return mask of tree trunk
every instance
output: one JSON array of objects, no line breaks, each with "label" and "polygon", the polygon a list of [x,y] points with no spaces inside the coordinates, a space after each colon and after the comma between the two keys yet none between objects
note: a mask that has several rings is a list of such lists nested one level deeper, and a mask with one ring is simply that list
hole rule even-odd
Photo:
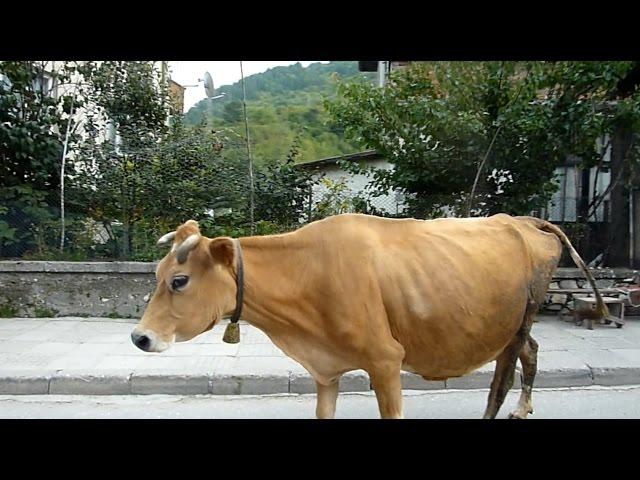
[{"label": "tree trunk", "polygon": [[622,171],[620,182],[611,190],[609,237],[609,251],[606,260],[606,265],[613,267],[631,267],[630,250],[630,228],[629,187],[628,183],[629,171],[628,155],[633,133],[630,129],[622,127],[613,134],[611,156],[611,178],[615,179],[620,171]]}]

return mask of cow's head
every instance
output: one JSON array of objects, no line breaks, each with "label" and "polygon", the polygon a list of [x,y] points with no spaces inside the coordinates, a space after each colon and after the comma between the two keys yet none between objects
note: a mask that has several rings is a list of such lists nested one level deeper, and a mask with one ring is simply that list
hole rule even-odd
[{"label": "cow's head", "polygon": [[234,311],[236,289],[234,268],[235,248],[233,240],[228,237],[210,239],[201,235],[197,221],[189,220],[175,231],[164,236],[158,241],[158,245],[172,245],[171,251],[160,261],[156,270],[157,287],[150,299],[141,321],[131,334],[133,343],[142,350],[153,352],[161,352],[170,347],[174,341],[186,341],[212,328],[221,318]]}]

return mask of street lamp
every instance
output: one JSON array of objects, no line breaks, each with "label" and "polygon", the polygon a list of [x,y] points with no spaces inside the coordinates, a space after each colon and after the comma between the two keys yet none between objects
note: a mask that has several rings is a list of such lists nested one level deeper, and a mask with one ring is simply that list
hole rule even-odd
[{"label": "street lamp", "polygon": [[250,146],[248,122],[246,107],[246,94],[242,62],[240,60],[240,68],[243,97],[243,109],[245,125],[246,138],[246,142],[249,166],[250,188],[250,227],[251,235],[254,235],[254,189],[253,166]]}]

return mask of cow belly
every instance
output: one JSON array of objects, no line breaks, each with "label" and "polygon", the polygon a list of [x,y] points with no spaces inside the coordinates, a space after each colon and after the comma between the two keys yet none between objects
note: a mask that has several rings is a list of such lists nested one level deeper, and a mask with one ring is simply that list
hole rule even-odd
[{"label": "cow belly", "polygon": [[475,353],[471,355],[462,354],[444,349],[441,349],[442,354],[437,356],[426,354],[422,351],[416,351],[408,352],[407,360],[410,370],[405,368],[405,370],[418,374],[428,380],[443,380],[449,378],[459,377],[471,372],[494,360],[502,352],[509,342],[507,341],[500,344],[496,344],[481,353]]},{"label": "cow belly", "polygon": [[[416,373],[431,379],[440,379],[464,375],[495,359],[513,339],[523,321],[527,298],[526,290],[522,288],[506,289],[505,294],[481,304],[479,299],[455,299],[449,302],[439,297],[430,301],[426,298],[418,308],[406,308],[402,318],[391,321],[394,337],[405,348],[405,358],[404,363]],[[431,303],[430,308],[424,306],[424,302]]]},{"label": "cow belly", "polygon": [[423,291],[407,288],[393,309],[387,310],[393,336],[405,349],[405,364],[415,373],[431,379],[440,379],[464,375],[495,359],[511,341],[522,324],[527,303],[528,291],[526,282],[510,277],[494,278],[492,287],[480,286],[446,290],[427,289]]},{"label": "cow belly", "polygon": [[393,336],[405,349],[404,363],[416,373],[430,379],[440,379],[464,375],[495,359],[511,341],[522,324],[530,290],[531,276],[531,262],[526,246],[518,232],[511,228],[479,231],[464,235],[450,233],[425,237],[422,248],[416,248],[419,243],[415,238],[401,249],[394,248],[392,254],[377,259],[377,268],[386,312]]}]

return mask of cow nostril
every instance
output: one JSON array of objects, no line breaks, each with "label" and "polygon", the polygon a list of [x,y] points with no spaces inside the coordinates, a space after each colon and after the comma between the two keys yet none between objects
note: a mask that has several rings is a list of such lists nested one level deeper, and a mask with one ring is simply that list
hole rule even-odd
[{"label": "cow nostril", "polygon": [[150,341],[149,337],[145,336],[143,336],[138,340],[138,344],[137,345],[144,350],[145,350],[149,347],[150,343]]},{"label": "cow nostril", "polygon": [[145,335],[143,335],[132,333],[131,337],[134,344],[139,348],[146,351],[149,347],[151,342],[149,337]]}]

